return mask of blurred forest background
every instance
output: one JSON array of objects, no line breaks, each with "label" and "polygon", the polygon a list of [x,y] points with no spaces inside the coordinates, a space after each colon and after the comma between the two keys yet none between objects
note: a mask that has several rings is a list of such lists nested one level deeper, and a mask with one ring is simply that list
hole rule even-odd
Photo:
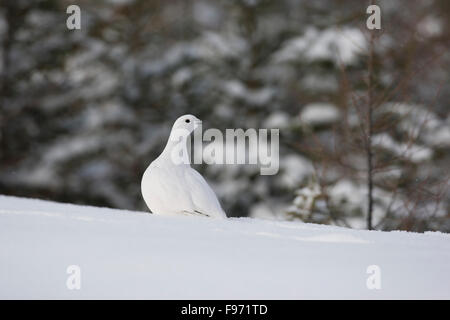
[{"label": "blurred forest background", "polygon": [[[255,167],[230,165],[195,166],[213,186],[229,216],[247,216],[272,219],[292,219],[359,228],[366,228],[369,187],[373,195],[373,227],[381,230],[450,231],[450,196],[449,192],[450,156],[450,4],[449,0],[405,1],[376,1],[381,8],[381,30],[369,31],[366,27],[368,1],[234,0],[0,0],[0,193],[75,203],[138,210],[147,210],[140,194],[140,179],[146,167],[162,151],[172,124],[179,115],[191,113],[203,120],[203,128],[280,128],[280,172],[273,176],[261,176]],[[68,31],[66,8],[73,3],[81,7],[81,30]]]}]

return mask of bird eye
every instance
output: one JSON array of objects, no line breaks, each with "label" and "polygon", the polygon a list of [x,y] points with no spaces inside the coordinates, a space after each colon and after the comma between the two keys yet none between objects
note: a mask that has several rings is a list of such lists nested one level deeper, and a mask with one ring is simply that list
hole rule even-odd
[{"label": "bird eye", "polygon": [[190,119],[186,119],[185,121],[186,123],[190,123]]}]

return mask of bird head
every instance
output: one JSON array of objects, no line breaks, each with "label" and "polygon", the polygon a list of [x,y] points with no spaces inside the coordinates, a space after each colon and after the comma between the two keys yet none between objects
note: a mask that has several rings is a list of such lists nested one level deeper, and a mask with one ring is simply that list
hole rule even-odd
[{"label": "bird head", "polygon": [[173,126],[173,129],[180,130],[185,130],[189,133],[192,133],[197,127],[201,125],[202,121],[193,115],[189,114],[180,117],[176,120]]}]

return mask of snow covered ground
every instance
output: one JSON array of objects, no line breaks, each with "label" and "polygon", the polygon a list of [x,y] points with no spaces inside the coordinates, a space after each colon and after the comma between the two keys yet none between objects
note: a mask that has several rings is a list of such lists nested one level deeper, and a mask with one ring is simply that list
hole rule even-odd
[{"label": "snow covered ground", "polygon": [[[197,217],[167,217],[150,215],[145,213],[56,203],[46,201],[0,196],[0,298],[61,299],[102,298],[199,299],[251,299],[354,298],[359,299],[408,298],[450,298],[450,235],[439,233],[419,233],[366,231],[294,222],[272,221],[246,218],[219,220]],[[69,290],[65,284],[69,276],[66,271],[71,264],[81,267],[81,290]],[[368,289],[366,282],[371,275],[366,272],[369,265],[378,265],[380,272],[381,289]]]}]

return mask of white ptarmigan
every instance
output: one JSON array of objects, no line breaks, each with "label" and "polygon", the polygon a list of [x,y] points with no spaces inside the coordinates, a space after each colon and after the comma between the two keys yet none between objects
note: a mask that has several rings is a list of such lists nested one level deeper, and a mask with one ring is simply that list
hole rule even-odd
[{"label": "white ptarmigan", "polygon": [[156,214],[173,215],[187,215],[206,216],[218,218],[226,218],[226,215],[221,206],[214,192],[210,187],[205,180],[195,169],[191,168],[187,151],[187,137],[203,122],[192,115],[183,115],[176,120],[173,126],[167,143],[165,148],[158,158],[153,161],[146,170],[143,175],[141,185],[141,190],[144,200],[151,211]]}]

